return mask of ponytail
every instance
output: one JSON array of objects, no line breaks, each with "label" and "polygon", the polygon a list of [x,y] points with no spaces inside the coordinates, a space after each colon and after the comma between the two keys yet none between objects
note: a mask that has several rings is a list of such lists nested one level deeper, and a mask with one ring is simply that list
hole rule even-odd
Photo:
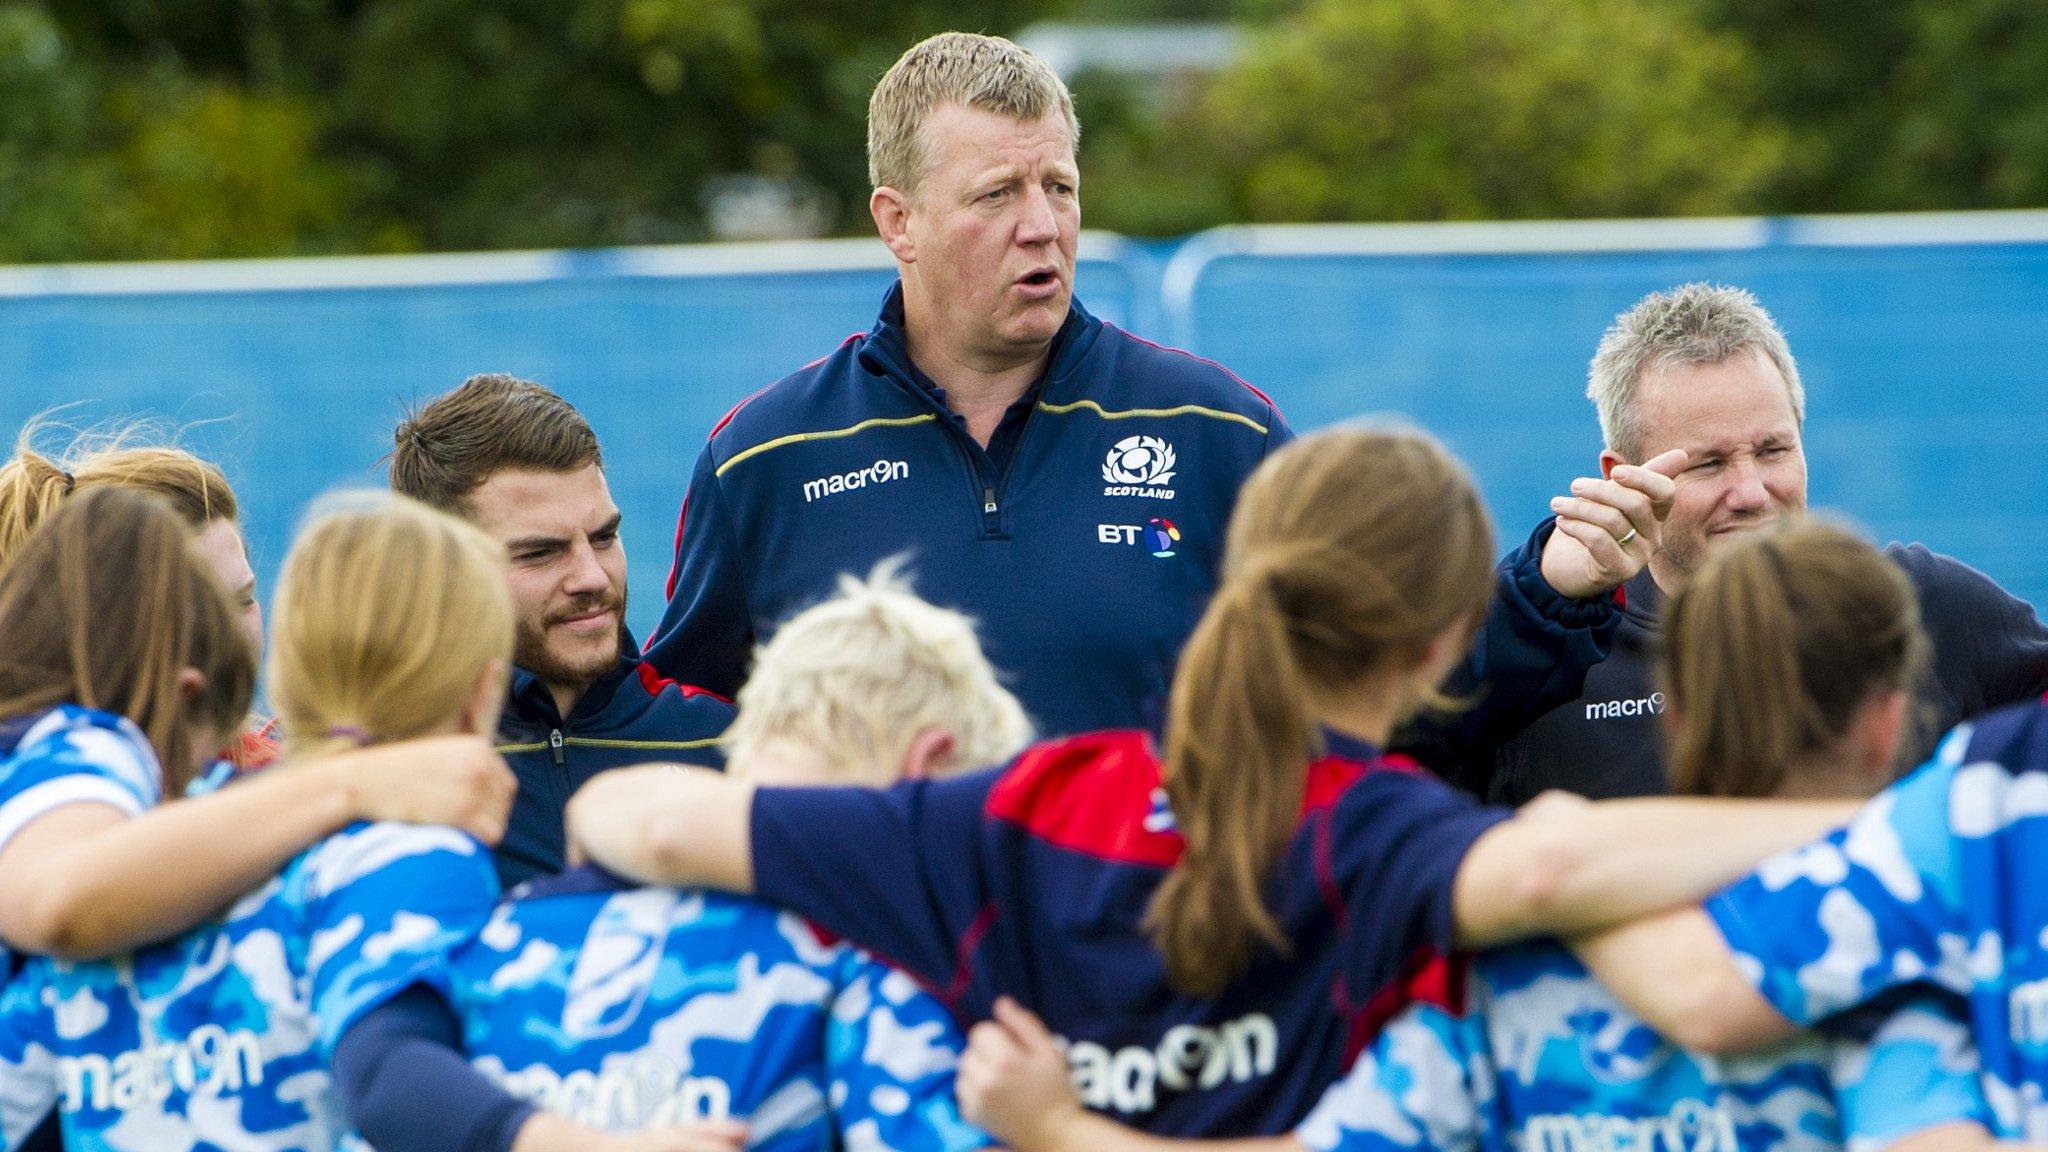
[{"label": "ponytail", "polygon": [[488,667],[510,661],[516,624],[502,547],[467,522],[403,496],[379,492],[329,496],[310,514],[285,559],[275,596],[267,680],[289,756],[304,761],[375,743],[412,738],[434,730],[461,713]]},{"label": "ponytail", "polygon": [[1762,797],[1781,791],[1797,758],[1833,747],[1854,722],[1858,709],[1875,696],[1907,687],[1925,658],[1914,590],[1901,570],[1855,533],[1821,521],[1797,520],[1756,535],[1732,541],[1710,555],[1669,607],[1664,630],[1664,676],[1669,705],[1673,711],[1671,785],[1679,794]]},{"label": "ponytail", "polygon": [[1259,941],[1285,954],[1288,942],[1264,901],[1263,888],[1272,866],[1290,839],[1302,802],[1305,766],[1320,740],[1307,704],[1310,689],[1296,660],[1270,578],[1241,579],[1223,588],[1184,648],[1171,697],[1166,791],[1187,851],[1165,880],[1147,913],[1145,926],[1165,957],[1170,983],[1188,993],[1212,996],[1248,965]]},{"label": "ponytail", "polygon": [[1229,531],[1220,587],[1180,656],[1170,702],[1162,776],[1185,850],[1148,907],[1143,926],[1163,956],[1171,984],[1188,995],[1215,995],[1249,966],[1261,945],[1283,955],[1290,951],[1286,933],[1265,902],[1266,883],[1299,824],[1309,762],[1320,752],[1319,707],[1345,692],[1381,692],[1395,721],[1432,697],[1431,686],[1410,683],[1424,648],[1447,628],[1483,617],[1492,589],[1492,530],[1471,478],[1442,448],[1420,433],[1352,428],[1319,432],[1273,454],[1241,491]]},{"label": "ponytail", "polygon": [[74,490],[73,478],[61,467],[29,446],[24,439],[13,456],[0,466],[0,568],[4,568],[34,527],[50,514]]}]

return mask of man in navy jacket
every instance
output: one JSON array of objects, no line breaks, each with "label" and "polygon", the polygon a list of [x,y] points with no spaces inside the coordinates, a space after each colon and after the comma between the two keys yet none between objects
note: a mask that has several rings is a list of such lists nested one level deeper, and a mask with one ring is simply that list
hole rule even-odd
[{"label": "man in navy jacket", "polygon": [[600,770],[659,759],[717,767],[722,763],[717,740],[732,718],[731,704],[718,695],[663,678],[640,660],[624,625],[626,560],[619,536],[620,512],[611,500],[596,436],[573,406],[541,386],[502,375],[482,375],[423,407],[398,424],[389,468],[394,490],[468,519],[506,545],[519,628],[509,693],[499,726],[499,747],[520,782],[506,834],[495,853],[500,879],[508,887],[538,874],[559,872],[564,864],[563,807],[576,788]]},{"label": "man in navy jacket", "polygon": [[[1162,728],[1166,688],[1181,647],[1215,586],[1223,536],[1240,482],[1292,434],[1269,399],[1215,363],[1152,344],[1093,317],[1071,295],[1079,222],[1078,127],[1065,86],[1042,61],[1003,39],[950,32],[915,45],[876,86],[869,112],[870,212],[900,271],[874,328],[744,402],[718,424],[698,458],[681,516],[666,614],[645,656],[662,674],[731,695],[744,679],[753,643],[833,588],[835,577],[905,552],[923,595],[977,616],[989,654],[1046,735],[1119,727]],[[1576,693],[1576,674],[1602,655],[1615,618],[1611,604],[1573,604],[1546,583],[1534,557],[1502,578],[1505,603],[1477,658],[1496,708],[1459,725],[1481,735],[1541,711],[1531,695]],[[1637,570],[1647,553],[1591,583],[1554,585],[1576,596],[1598,595]]]},{"label": "man in navy jacket", "polygon": [[[1585,678],[1584,686],[1511,739],[1467,762],[1437,761],[1456,782],[1495,802],[1520,803],[1548,789],[1561,789],[1600,799],[1667,792],[1661,714],[1665,697],[1656,675],[1656,643],[1665,602],[1717,543],[1806,508],[1807,468],[1803,444],[1805,393],[1786,337],[1752,294],[1737,288],[1695,283],[1643,298],[1610,326],[1590,366],[1588,395],[1596,405],[1605,440],[1603,470],[1674,448],[1688,453],[1658,554],[1624,586],[1625,612],[1611,655]],[[1968,565],[1914,543],[1885,549],[1915,586],[1932,663],[1918,690],[1918,723],[1902,752],[1915,764],[1953,724],[1985,710],[2037,697],[2048,689],[2048,629],[2029,606]],[[1561,498],[1553,507],[1592,519],[1606,515]]]}]

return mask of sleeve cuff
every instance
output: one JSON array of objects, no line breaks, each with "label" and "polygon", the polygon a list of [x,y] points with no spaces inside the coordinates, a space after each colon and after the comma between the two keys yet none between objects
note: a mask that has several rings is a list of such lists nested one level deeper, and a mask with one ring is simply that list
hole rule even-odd
[{"label": "sleeve cuff", "polygon": [[1555,590],[1541,574],[1541,558],[1544,547],[1555,528],[1555,517],[1542,520],[1522,546],[1509,554],[1500,565],[1507,577],[1503,591],[1510,589],[1537,615],[1570,629],[1587,629],[1618,621],[1620,610],[1616,592],[1581,600],[1567,598]]},{"label": "sleeve cuff", "polygon": [[1704,909],[1722,935],[1737,967],[1753,986],[1779,1013],[1802,1027],[1810,1027],[1835,1009],[1813,1005],[1800,987],[1794,970],[1774,953],[1769,932],[1753,925],[1743,912],[1737,895],[1740,885],[1705,902]]},{"label": "sleeve cuff", "polygon": [[113,807],[130,819],[142,815],[146,809],[129,790],[109,779],[95,775],[75,774],[55,778],[30,788],[0,807],[0,851],[30,823],[57,808],[80,803],[93,803]]}]

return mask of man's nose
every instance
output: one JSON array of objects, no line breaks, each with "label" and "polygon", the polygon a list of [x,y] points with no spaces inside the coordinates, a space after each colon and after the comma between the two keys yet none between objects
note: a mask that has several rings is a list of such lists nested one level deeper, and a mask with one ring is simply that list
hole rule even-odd
[{"label": "man's nose", "polygon": [[1041,245],[1056,242],[1061,236],[1060,223],[1049,196],[1043,187],[1033,187],[1027,191],[1020,201],[1021,216],[1017,226],[1017,241],[1023,245]]},{"label": "man's nose", "polygon": [[575,595],[603,591],[609,587],[609,578],[599,562],[594,550],[586,541],[573,548],[570,555],[570,569],[564,581],[563,591]]},{"label": "man's nose", "polygon": [[1763,511],[1771,506],[1771,495],[1763,481],[1762,471],[1753,458],[1742,458],[1731,463],[1726,503],[1733,508],[1746,511]]}]

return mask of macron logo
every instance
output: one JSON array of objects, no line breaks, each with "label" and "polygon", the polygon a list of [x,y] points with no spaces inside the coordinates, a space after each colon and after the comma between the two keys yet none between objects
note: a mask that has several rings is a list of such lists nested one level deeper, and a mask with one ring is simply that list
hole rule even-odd
[{"label": "macron logo", "polygon": [[1631,1118],[1596,1113],[1536,1115],[1529,1118],[1523,1146],[1531,1152],[1737,1152],[1739,1146],[1732,1118],[1726,1111],[1689,1098],[1681,1101],[1663,1117]]},{"label": "macron logo", "polygon": [[233,1093],[264,1082],[260,1037],[251,1029],[229,1030],[213,1023],[198,1027],[182,1040],[146,1040],[144,1045],[111,1058],[98,1054],[59,1057],[56,1062],[64,1112],[76,1112],[86,1107],[126,1111],[159,1106],[175,1093]]},{"label": "macron logo", "polygon": [[1586,720],[1597,720],[1660,714],[1664,708],[1665,696],[1659,691],[1645,697],[1584,704]]},{"label": "macron logo", "polygon": [[909,467],[906,461],[878,460],[872,465],[846,473],[817,478],[806,482],[803,486],[804,497],[807,503],[826,496],[909,477]]},{"label": "macron logo", "polygon": [[1114,1110],[1128,1114],[1147,1113],[1157,1107],[1160,1091],[1212,1090],[1227,1082],[1245,1084],[1274,1072],[1280,1040],[1275,1022],[1267,1014],[1255,1013],[1216,1026],[1178,1025],[1168,1030],[1155,1048],[1132,1046],[1114,1050],[1093,1042],[1077,1042],[1066,1046],[1073,1086],[1084,1104],[1097,1110]]}]

